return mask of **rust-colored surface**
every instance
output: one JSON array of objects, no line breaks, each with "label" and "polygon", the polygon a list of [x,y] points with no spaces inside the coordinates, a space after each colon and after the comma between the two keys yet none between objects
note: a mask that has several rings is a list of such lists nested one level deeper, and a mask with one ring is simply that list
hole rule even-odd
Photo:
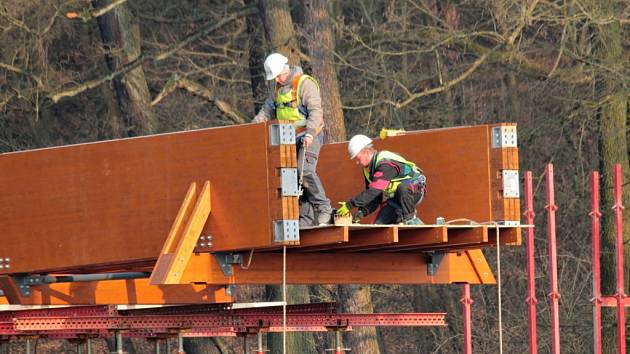
[{"label": "rust-colored surface", "polygon": [[92,282],[61,283],[32,287],[32,294],[28,297],[19,296],[18,300],[10,303],[28,305],[64,305],[68,304],[77,305],[122,304],[181,304],[204,303],[232,302],[232,298],[226,295],[224,287],[217,286],[195,285],[191,284],[154,286],[149,285],[148,279],[140,279],[136,280],[123,280]]},{"label": "rust-colored surface", "polygon": [[[280,167],[296,167],[295,145],[269,146],[269,128],[264,124],[243,125],[6,154],[0,155],[0,183],[6,186],[0,193],[1,257],[11,258],[11,269],[0,269],[0,274],[28,272],[64,271],[81,272],[139,270],[152,269],[158,257],[175,244],[165,242],[190,184],[211,181],[212,211],[200,234],[211,238],[211,244],[195,250],[207,252],[256,250],[252,266],[248,271],[236,266],[234,277],[225,277],[210,254],[193,255],[180,282],[205,282],[211,284],[259,284],[278,283],[281,278],[281,259],[273,242],[272,225],[273,220],[298,218],[297,197],[281,197],[280,192]],[[302,230],[301,244],[289,247],[289,283],[304,284],[337,283],[395,283],[406,284],[466,282],[487,283],[493,281],[478,271],[483,264],[474,262],[462,252],[447,254],[445,266],[433,277],[427,276],[423,251],[453,252],[493,246],[496,242],[493,229],[484,227],[456,229],[438,225],[419,228],[401,226],[358,229],[352,226]],[[376,147],[399,153],[418,164],[428,177],[428,192],[419,208],[419,216],[428,224],[440,216],[448,220],[465,218],[481,222],[492,220],[520,220],[517,198],[503,199],[499,177],[502,169],[518,169],[518,151],[514,148],[491,149],[491,125],[419,131],[375,142]],[[348,159],[346,142],[323,146],[318,169],[331,202],[346,200],[361,191],[364,186],[361,168]],[[507,245],[520,245],[520,229],[514,228],[501,233],[499,243]],[[112,293],[114,298],[127,301],[124,296]],[[92,296],[81,292],[77,299]],[[157,294],[147,300],[159,301]],[[62,284],[47,288],[62,289]]]},{"label": "rust-colored surface", "polygon": [[[472,284],[491,284],[495,282],[492,274],[478,274],[478,268],[485,262],[485,258],[474,264],[465,253],[446,253],[435,275],[430,277],[427,272],[427,261],[425,255],[406,253],[389,254],[377,253],[362,254],[306,253],[288,253],[287,258],[287,283],[292,284],[447,284],[455,282],[468,282]],[[248,270],[243,270],[238,265],[233,267],[233,276],[225,276],[213,256],[208,254],[195,255],[191,259],[182,281],[191,282],[202,282],[210,284],[282,284],[282,253],[262,253],[255,254]]]},{"label": "rust-colored surface", "polygon": [[[406,135],[393,137],[383,140],[375,139],[374,144],[378,150],[389,150],[400,154],[422,168],[427,178],[428,192],[418,209],[420,218],[426,223],[433,223],[438,215],[447,219],[468,218],[479,222],[494,220],[492,213],[489,166],[490,162],[490,139],[489,126],[481,126],[441,129],[414,132]],[[347,200],[365,188],[361,168],[349,159],[347,151],[347,142],[324,145],[318,167],[319,174],[324,184],[328,197],[334,202]],[[372,218],[372,214],[362,221],[368,224]]]},{"label": "rust-colored surface", "polygon": [[139,259],[157,258],[190,183],[210,180],[212,185],[213,211],[203,233],[215,235],[215,248],[242,248],[267,246],[271,241],[272,204],[283,204],[268,188],[268,129],[263,123],[235,127],[217,128],[5,154],[0,155],[0,182],[4,187],[0,193],[1,256],[11,258],[11,272],[28,272],[99,264],[132,262]]},{"label": "rust-colored surface", "polygon": [[150,281],[150,285],[167,284],[178,284],[183,274],[185,268],[201,235],[201,231],[206,223],[211,210],[210,182],[206,180],[199,195],[196,195],[196,184],[193,183],[189,189],[180,209],[154,268],[151,274]]}]

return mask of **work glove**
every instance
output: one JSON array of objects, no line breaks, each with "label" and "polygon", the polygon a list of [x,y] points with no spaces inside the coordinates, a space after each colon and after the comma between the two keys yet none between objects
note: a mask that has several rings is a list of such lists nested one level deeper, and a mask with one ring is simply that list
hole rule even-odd
[{"label": "work glove", "polygon": [[337,210],[336,214],[339,216],[347,216],[350,212],[350,208],[348,207],[346,202],[339,202],[340,207]]}]

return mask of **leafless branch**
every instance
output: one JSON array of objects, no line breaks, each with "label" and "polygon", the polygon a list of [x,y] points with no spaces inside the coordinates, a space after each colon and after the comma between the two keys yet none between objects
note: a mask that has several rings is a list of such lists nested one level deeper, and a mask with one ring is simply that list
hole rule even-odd
[{"label": "leafless branch", "polygon": [[145,62],[151,61],[158,62],[166,59],[173,55],[180,49],[205,35],[210,33],[241,17],[255,14],[258,10],[255,8],[246,8],[216,23],[212,23],[205,26],[199,31],[187,37],[178,43],[163,52],[155,54],[142,54],[134,61],[105,76],[92,80],[70,88],[51,93],[49,96],[54,103],[65,97],[71,97],[90,89],[94,88],[105,82],[107,82],[127,73]]}]

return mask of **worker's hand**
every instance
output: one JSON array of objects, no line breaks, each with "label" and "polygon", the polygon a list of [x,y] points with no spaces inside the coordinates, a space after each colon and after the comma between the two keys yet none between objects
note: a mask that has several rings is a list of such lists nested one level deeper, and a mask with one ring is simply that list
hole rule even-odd
[{"label": "worker's hand", "polygon": [[313,136],[309,135],[311,134],[306,134],[304,137],[303,141],[304,147],[306,150],[312,144],[313,140]]},{"label": "worker's hand", "polygon": [[350,208],[348,207],[346,202],[339,202],[340,207],[337,210],[336,214],[339,216],[347,216],[350,212]]},{"label": "worker's hand", "polygon": [[358,212],[352,213],[352,222],[355,223],[360,223],[361,218],[364,216],[361,210],[356,211]]},{"label": "worker's hand", "polygon": [[260,115],[258,115],[254,117],[253,122],[257,123],[261,123],[266,121],[267,120],[264,116]]}]

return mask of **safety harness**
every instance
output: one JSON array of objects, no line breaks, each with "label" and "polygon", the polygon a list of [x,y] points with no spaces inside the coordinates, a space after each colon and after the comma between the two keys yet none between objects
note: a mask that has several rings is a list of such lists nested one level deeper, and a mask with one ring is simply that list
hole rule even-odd
[{"label": "safety harness", "polygon": [[[378,165],[382,163],[388,163],[397,170],[400,177],[390,180],[387,186],[383,190],[383,196],[385,200],[393,197],[398,187],[402,183],[416,183],[421,189],[425,190],[426,180],[421,169],[413,162],[409,161],[397,154],[387,151],[381,151],[376,154],[369,166],[363,169],[364,176],[368,183],[368,184],[372,183],[372,176]],[[401,164],[402,168],[396,164],[394,162]]]},{"label": "safety harness", "polygon": [[311,80],[315,83],[319,91],[319,86],[316,80],[311,76],[304,74],[296,74],[291,83],[291,90],[285,93],[281,93],[281,86],[277,86],[275,92],[275,99],[273,106],[278,120],[284,120],[292,122],[296,130],[297,135],[303,134],[306,130],[306,121],[308,118],[308,109],[302,104],[298,93],[302,83],[307,79]]}]

